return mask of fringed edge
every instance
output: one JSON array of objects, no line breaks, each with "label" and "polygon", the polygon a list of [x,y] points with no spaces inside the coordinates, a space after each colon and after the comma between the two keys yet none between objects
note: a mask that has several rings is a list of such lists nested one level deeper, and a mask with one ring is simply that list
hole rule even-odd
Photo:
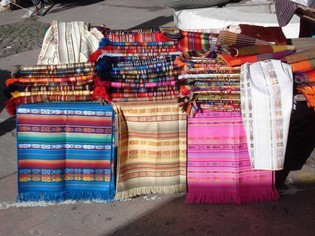
[{"label": "fringed edge", "polygon": [[204,192],[188,192],[185,199],[185,203],[187,204],[191,204],[195,203],[200,204],[226,204],[230,203],[235,204],[240,204],[239,197],[234,194],[226,192],[227,193],[222,193]]},{"label": "fringed edge", "polygon": [[59,202],[67,200],[74,200],[78,201],[79,200],[88,201],[99,200],[108,202],[112,202],[115,196],[114,195],[116,194],[112,193],[99,191],[89,191],[77,190],[75,191],[53,192],[29,192],[19,193],[16,199],[17,202],[39,201],[52,202]]},{"label": "fringed edge", "polygon": [[171,194],[175,193],[186,192],[186,185],[182,184],[174,186],[159,186],[141,187],[132,189],[120,192],[117,192],[116,195],[115,200],[122,200],[130,198],[137,197],[144,195],[151,194],[156,194],[160,193],[165,194]]},{"label": "fringed edge", "polygon": [[258,202],[275,201],[280,199],[280,196],[277,190],[273,189],[271,190],[266,190],[256,191],[244,192],[240,194],[236,194],[228,192],[224,193],[202,192],[195,192],[191,193],[191,192],[187,193],[185,200],[186,205],[187,204],[195,204],[193,203],[200,204],[239,204],[237,205],[254,202]]}]

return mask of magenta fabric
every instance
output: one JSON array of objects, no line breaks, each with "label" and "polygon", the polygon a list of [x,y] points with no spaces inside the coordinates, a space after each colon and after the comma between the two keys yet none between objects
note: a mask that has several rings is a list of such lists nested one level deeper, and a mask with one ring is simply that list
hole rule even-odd
[{"label": "magenta fabric", "polygon": [[185,202],[188,203],[228,203],[239,204],[253,202],[270,201],[279,199],[279,195],[274,185],[274,173],[270,171],[253,170],[251,167],[247,147],[245,133],[240,112],[218,112],[204,111],[203,113],[199,113],[194,117],[188,117],[188,154],[187,173],[188,191]]}]

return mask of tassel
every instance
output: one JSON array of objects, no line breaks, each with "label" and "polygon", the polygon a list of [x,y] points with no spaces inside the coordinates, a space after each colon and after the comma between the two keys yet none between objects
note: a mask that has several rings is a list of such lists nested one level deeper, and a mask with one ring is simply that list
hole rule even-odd
[{"label": "tassel", "polygon": [[92,95],[92,100],[95,101],[105,100],[107,102],[111,102],[112,100],[110,96],[107,91],[110,87],[110,82],[108,81],[104,81],[99,78],[100,77],[95,77],[94,81],[95,83],[94,89]]},{"label": "tassel", "polygon": [[92,96],[92,100],[95,101],[101,101],[99,102],[104,103],[103,101],[105,100],[107,102],[111,102],[112,100],[110,96],[108,94],[105,88],[106,87],[98,87],[96,86],[93,91]]},{"label": "tassel", "polygon": [[20,106],[20,98],[18,97],[16,98],[12,98],[7,101],[6,102],[6,109],[8,113],[12,116],[16,114],[16,109],[18,106],[19,104]]}]

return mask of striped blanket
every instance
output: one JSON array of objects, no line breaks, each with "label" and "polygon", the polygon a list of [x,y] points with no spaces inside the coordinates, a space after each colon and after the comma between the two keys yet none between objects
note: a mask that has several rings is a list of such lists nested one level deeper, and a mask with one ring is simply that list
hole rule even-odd
[{"label": "striped blanket", "polygon": [[240,112],[214,112],[206,110],[202,113],[197,113],[194,118],[190,117],[188,119],[187,141],[188,145],[187,175],[188,191],[186,198],[186,203],[231,203],[236,204],[274,200],[278,199],[279,195],[274,187],[274,177],[272,171],[253,170],[251,166],[246,143],[245,133]]},{"label": "striped blanket", "polygon": [[147,102],[131,102],[119,103],[117,110],[120,111],[119,131],[118,138],[118,154],[117,187],[116,199],[124,199],[141,195],[155,193],[165,193],[186,192],[186,116],[178,107],[176,101]]},{"label": "striped blanket", "polygon": [[60,201],[69,199],[74,200],[104,200],[109,201],[113,199],[115,194],[114,168],[115,148],[115,135],[114,118],[115,114],[111,106],[102,106],[98,104],[89,102],[90,103],[43,103],[20,105],[17,110],[17,143],[18,165],[18,195],[17,199],[20,201],[37,201],[41,200],[50,201]]}]

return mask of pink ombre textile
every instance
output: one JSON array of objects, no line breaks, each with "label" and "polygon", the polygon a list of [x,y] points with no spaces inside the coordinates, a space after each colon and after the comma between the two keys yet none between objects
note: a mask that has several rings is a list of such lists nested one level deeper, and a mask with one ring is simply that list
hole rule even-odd
[{"label": "pink ombre textile", "polygon": [[279,195],[274,186],[274,176],[272,171],[258,170],[252,170],[250,162],[247,147],[245,133],[240,112],[212,112],[207,110],[202,113],[198,113],[195,117],[188,117],[188,158],[187,171],[188,191],[185,202],[188,203],[226,203],[239,204],[253,202],[270,201],[279,199]]}]

